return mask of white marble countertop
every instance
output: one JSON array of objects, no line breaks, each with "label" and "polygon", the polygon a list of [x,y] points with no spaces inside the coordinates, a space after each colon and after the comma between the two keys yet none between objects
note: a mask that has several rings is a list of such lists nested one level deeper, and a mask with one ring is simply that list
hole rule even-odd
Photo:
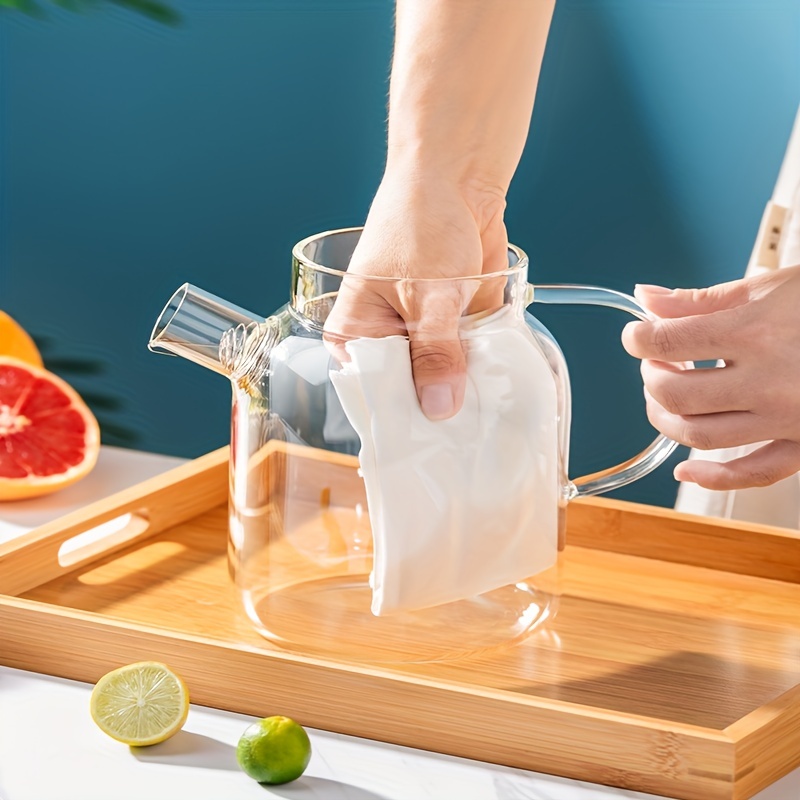
[{"label": "white marble countertop", "polygon": [[[92,722],[88,710],[91,685],[0,667],[0,800],[175,800],[180,797],[195,800],[238,800],[273,797],[300,800],[451,800],[654,800],[654,796],[559,778],[315,730],[310,731],[313,755],[305,775],[291,784],[268,788],[255,783],[238,768],[234,750],[239,737],[253,718],[193,705],[184,729],[167,742],[136,752],[106,737]],[[180,459],[104,447],[97,467],[84,481],[48,498],[0,505],[0,542],[65,513],[181,463]],[[800,793],[799,769],[757,795],[755,800],[798,800]]]}]

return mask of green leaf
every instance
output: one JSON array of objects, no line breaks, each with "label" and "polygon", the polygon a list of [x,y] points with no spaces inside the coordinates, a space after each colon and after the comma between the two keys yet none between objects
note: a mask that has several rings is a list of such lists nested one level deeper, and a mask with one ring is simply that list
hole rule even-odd
[{"label": "green leaf", "polygon": [[[179,24],[181,19],[179,13],[167,4],[156,0],[106,0],[112,4],[142,15],[162,24],[173,26]],[[40,3],[33,0],[0,0],[0,9],[9,9],[23,12],[31,16],[43,17],[44,13]],[[73,11],[82,11],[89,5],[95,5],[85,0],[49,0],[53,5]]]},{"label": "green leaf", "polygon": [[83,10],[85,3],[80,0],[52,0],[53,3],[58,6],[73,12],[77,12]]},{"label": "green leaf", "polygon": [[0,0],[0,8],[5,8],[20,11],[30,16],[39,17],[44,16],[42,11],[38,4],[32,0]]},{"label": "green leaf", "polygon": [[116,5],[141,14],[163,24],[170,25],[177,25],[180,21],[180,14],[169,6],[157,0],[108,0]]}]

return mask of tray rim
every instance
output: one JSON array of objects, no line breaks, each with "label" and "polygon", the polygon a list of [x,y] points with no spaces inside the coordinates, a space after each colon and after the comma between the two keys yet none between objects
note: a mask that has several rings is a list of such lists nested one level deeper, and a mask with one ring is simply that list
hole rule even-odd
[{"label": "tray rim", "polygon": [[[666,720],[627,712],[615,711],[577,703],[531,695],[518,695],[509,689],[488,689],[475,684],[447,679],[434,679],[405,673],[387,666],[336,660],[275,649],[262,648],[246,643],[236,644],[212,637],[193,634],[127,620],[94,612],[68,608],[64,606],[0,594],[0,619],[3,607],[35,613],[42,613],[55,618],[66,618],[79,620],[98,627],[135,631],[154,636],[166,636],[171,639],[239,651],[245,651],[287,664],[296,664],[379,678],[406,684],[422,685],[435,689],[442,688],[462,694],[475,695],[498,701],[561,712],[580,717],[601,717],[611,722],[619,722],[657,730],[678,730],[689,735],[702,735],[704,739],[734,744],[737,740],[726,733],[730,726],[720,729]],[[751,712],[732,724],[737,724],[756,712]]]}]

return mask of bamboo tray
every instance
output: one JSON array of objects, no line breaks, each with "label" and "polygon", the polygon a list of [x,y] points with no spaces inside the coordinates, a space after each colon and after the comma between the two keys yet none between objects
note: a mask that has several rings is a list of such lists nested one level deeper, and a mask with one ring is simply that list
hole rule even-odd
[{"label": "bamboo tray", "polygon": [[[253,631],[243,614],[227,570],[227,447],[58,520],[0,548],[0,664],[91,682],[122,663],[151,658],[167,661],[185,677],[195,703],[253,715],[286,714],[308,726],[688,800],[743,800],[800,765],[800,536],[786,530],[721,522],[608,499],[575,501],[568,512],[567,545],[563,555],[561,606],[550,627],[514,648],[468,661],[389,668],[328,660],[277,650]],[[89,545],[74,537],[105,523],[121,529]]]}]

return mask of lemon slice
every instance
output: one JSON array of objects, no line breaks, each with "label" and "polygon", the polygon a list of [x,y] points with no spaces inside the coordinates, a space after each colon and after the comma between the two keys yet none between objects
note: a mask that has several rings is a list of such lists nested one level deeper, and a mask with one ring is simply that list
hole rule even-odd
[{"label": "lemon slice", "polygon": [[145,746],[159,743],[169,738],[182,728],[187,718],[190,700],[187,688],[182,679],[161,662],[144,661],[127,665],[112,671],[103,676],[94,687],[90,701],[90,711],[93,720],[106,734],[119,741],[132,746]]}]

